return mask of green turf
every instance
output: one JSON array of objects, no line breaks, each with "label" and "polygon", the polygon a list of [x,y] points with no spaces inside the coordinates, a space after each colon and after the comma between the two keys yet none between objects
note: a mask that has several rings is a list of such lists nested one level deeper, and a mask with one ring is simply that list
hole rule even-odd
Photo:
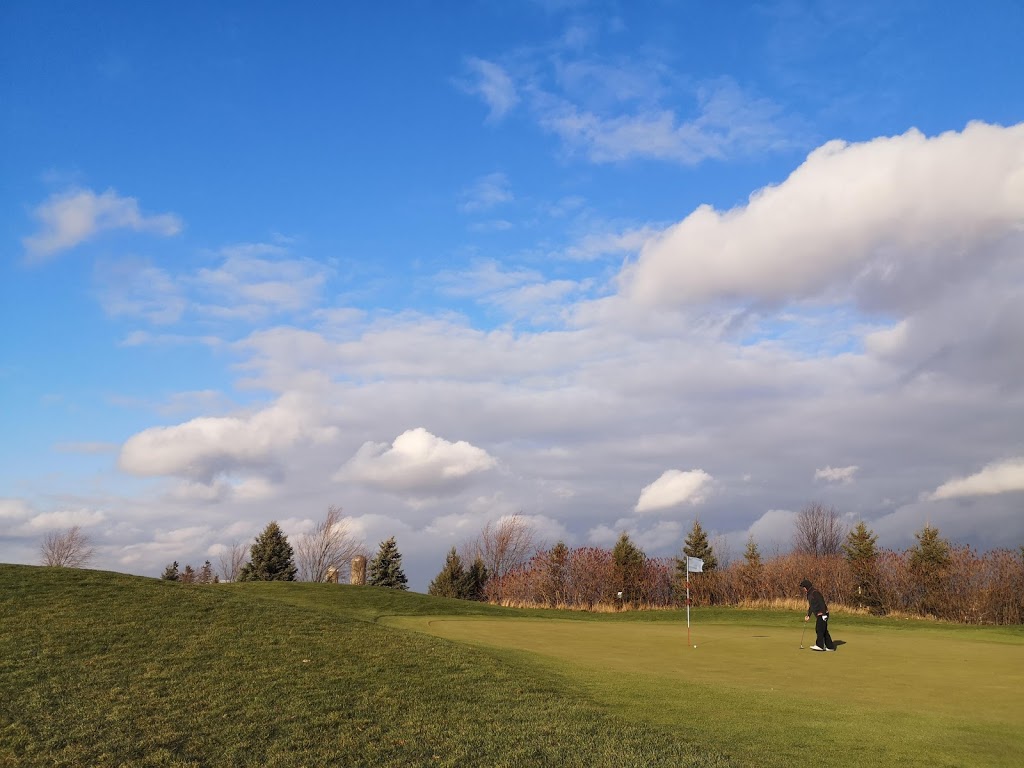
[{"label": "green turf", "polygon": [[[688,739],[702,740],[750,765],[832,765],[1017,766],[1024,754],[1024,632],[1019,628],[984,628],[833,616],[833,637],[841,644],[836,654],[799,650],[804,625],[799,614],[717,610],[698,616],[688,646],[686,626],[679,615],[662,614],[661,620],[582,622],[573,620],[446,617],[394,618],[390,622],[474,645],[528,652],[538,665],[572,678],[590,695],[633,720],[672,727]],[[803,643],[810,647],[814,638],[812,624]]]},{"label": "green turf", "polygon": [[835,655],[797,650],[803,623],[792,612],[694,611],[693,648],[685,647],[685,621],[677,611],[604,615],[514,610],[375,588],[285,583],[189,586],[109,573],[0,565],[0,766],[420,766],[561,766],[878,765],[1017,765],[1024,750],[1024,631],[836,616],[834,636],[845,643]]}]

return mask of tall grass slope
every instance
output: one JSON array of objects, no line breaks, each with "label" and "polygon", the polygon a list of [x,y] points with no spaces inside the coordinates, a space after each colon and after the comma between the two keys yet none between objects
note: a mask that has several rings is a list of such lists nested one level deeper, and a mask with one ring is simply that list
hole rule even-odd
[{"label": "tall grass slope", "polygon": [[502,609],[381,589],[305,584],[255,584],[192,586],[107,572],[0,565],[0,766],[730,766],[725,756],[684,741],[669,731],[620,720],[558,676],[542,673],[519,657],[482,650],[376,623],[381,614],[502,614]]}]

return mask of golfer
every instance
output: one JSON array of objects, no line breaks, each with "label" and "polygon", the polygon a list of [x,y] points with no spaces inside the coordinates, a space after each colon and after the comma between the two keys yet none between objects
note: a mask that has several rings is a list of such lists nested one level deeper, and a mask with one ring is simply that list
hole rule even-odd
[{"label": "golfer", "polygon": [[813,613],[816,618],[816,643],[810,648],[814,651],[835,651],[836,649],[828,630],[828,607],[820,591],[814,587],[808,579],[804,579],[800,585],[808,601],[808,608],[805,621],[809,620]]}]

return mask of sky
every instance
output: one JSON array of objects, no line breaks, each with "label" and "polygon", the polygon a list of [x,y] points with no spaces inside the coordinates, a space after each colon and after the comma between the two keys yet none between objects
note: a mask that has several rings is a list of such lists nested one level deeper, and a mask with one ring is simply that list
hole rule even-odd
[{"label": "sky", "polygon": [[926,523],[954,542],[984,549],[1024,545],[1024,29],[1020,2],[621,2],[558,0],[430,2],[71,2],[4,0],[0,11],[0,562],[37,563],[43,535],[78,524],[97,546],[93,567],[156,577],[173,560],[198,566],[277,520],[294,543],[336,504],[370,552],[394,535],[412,588],[424,592],[450,549],[475,536],[487,522],[521,514],[545,544],[610,547],[623,530],[651,557],[675,556],[696,519],[711,533],[721,559],[739,558],[751,536],[766,556],[790,549],[796,512],[812,502],[835,508],[849,525],[864,520],[886,548],[907,549]]}]

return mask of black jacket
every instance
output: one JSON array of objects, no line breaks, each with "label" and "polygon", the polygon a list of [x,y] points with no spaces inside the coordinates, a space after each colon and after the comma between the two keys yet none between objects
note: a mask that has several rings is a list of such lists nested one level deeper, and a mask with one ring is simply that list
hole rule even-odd
[{"label": "black jacket", "polygon": [[807,612],[807,616],[816,615],[828,614],[828,608],[824,599],[820,591],[813,587],[808,590],[807,597],[809,606]]}]

